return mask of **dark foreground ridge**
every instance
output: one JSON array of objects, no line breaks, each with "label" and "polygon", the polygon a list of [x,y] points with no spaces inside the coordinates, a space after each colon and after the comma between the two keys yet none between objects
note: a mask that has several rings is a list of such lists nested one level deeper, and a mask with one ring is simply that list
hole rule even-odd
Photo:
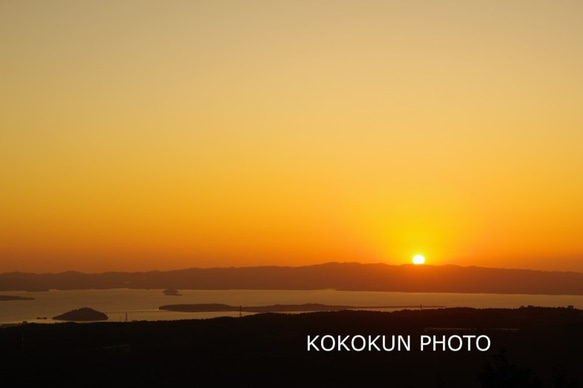
[{"label": "dark foreground ridge", "polygon": [[[465,308],[385,312],[352,311],[322,312],[291,315],[281,314],[261,314],[243,317],[159,322],[30,324],[0,329],[0,366],[3,386],[118,387],[138,386],[159,387],[182,386],[301,387],[575,387],[583,383],[583,335],[583,311],[570,308],[541,308],[529,307],[514,310]],[[408,336],[412,339],[410,351],[357,350],[348,342],[349,349],[324,351],[322,347],[331,347],[331,342],[315,341],[320,351],[308,350],[308,336],[321,338],[327,335],[334,339],[361,336]],[[417,338],[425,335],[437,339],[467,336],[487,336],[492,343],[487,350],[449,350],[440,348],[420,351]]]},{"label": "dark foreground ridge", "polygon": [[417,292],[498,293],[530,294],[583,295],[583,273],[567,272],[552,272],[512,269],[502,269],[452,266],[410,265],[395,266],[384,264],[328,263],[326,264],[298,267],[281,267],[275,266],[228,268],[196,268],[164,272],[157,271],[140,273],[113,272],[90,274],[71,272],[52,274],[10,273],[0,274],[0,291],[18,290],[39,291],[53,289],[96,289],[119,288],[148,289],[200,289],[215,290],[219,289],[308,290],[325,289],[374,291]]}]

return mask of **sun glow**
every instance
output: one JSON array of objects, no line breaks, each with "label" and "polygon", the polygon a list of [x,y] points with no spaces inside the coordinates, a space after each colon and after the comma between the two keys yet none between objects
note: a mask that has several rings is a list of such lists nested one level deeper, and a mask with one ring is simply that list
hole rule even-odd
[{"label": "sun glow", "polygon": [[583,133],[581,121],[583,43],[583,1],[555,1],[524,8],[521,1],[255,1],[191,1],[91,2],[91,7],[66,7],[50,13],[47,0],[0,1],[0,39],[4,61],[0,65],[2,76],[0,128],[0,215],[0,272],[51,272],[165,271],[185,268],[316,265],[330,261],[411,264],[415,255],[430,256],[416,266],[455,265],[583,272]]},{"label": "sun glow", "polygon": [[425,263],[425,259],[424,256],[420,255],[415,255],[412,260],[415,265],[421,265]]}]

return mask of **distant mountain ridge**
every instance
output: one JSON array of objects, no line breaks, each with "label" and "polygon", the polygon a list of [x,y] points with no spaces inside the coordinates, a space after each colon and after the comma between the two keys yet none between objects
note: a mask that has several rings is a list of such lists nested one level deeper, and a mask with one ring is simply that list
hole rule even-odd
[{"label": "distant mountain ridge", "polygon": [[171,271],[86,273],[72,272],[38,274],[15,272],[0,274],[0,291],[41,291],[51,289],[71,290],[76,289],[97,289],[120,288],[145,289],[206,289],[210,290],[229,289],[281,289],[298,290],[331,289],[354,291],[433,292],[476,293],[550,294],[583,295],[583,273],[571,272],[552,272],[517,269],[503,269],[447,265],[443,266],[421,265],[402,265],[347,263],[332,263],[295,267],[272,266],[216,268],[195,268]]}]

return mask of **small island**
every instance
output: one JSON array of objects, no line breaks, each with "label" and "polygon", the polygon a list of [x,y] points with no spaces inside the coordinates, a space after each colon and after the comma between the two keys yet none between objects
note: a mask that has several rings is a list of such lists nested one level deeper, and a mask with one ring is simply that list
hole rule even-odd
[{"label": "small island", "polygon": [[4,295],[0,295],[0,301],[4,301],[23,300],[33,300],[36,298],[26,297],[16,296]]},{"label": "small island", "polygon": [[183,295],[179,293],[179,291],[173,288],[171,288],[163,291],[164,295],[169,296],[181,296]]},{"label": "small island", "polygon": [[73,310],[63,314],[53,317],[54,320],[71,321],[101,321],[108,320],[108,316],[103,313],[87,307]]}]

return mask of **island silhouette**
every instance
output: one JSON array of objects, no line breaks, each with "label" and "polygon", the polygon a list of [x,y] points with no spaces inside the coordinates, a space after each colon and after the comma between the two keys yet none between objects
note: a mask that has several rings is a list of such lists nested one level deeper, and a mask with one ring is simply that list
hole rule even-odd
[{"label": "island silhouette", "polygon": [[[247,312],[254,313],[283,312],[304,312],[327,311],[362,310],[396,309],[419,308],[419,305],[414,306],[410,305],[388,306],[360,306],[338,305],[330,305],[315,303],[295,304],[291,305],[287,304],[279,304],[263,306],[234,306],[225,304],[213,303],[208,304],[184,304],[164,305],[159,307],[160,310],[183,312]],[[425,308],[436,308],[445,306],[428,305],[424,305]]]},{"label": "island silhouette", "polygon": [[108,320],[108,316],[106,314],[87,307],[76,309],[53,317],[54,320],[67,321],[80,321],[78,322],[87,321],[101,321]]},{"label": "island silhouette", "polygon": [[34,300],[35,298],[30,297],[26,297],[7,295],[0,295],[0,301],[13,301],[20,300]]}]

